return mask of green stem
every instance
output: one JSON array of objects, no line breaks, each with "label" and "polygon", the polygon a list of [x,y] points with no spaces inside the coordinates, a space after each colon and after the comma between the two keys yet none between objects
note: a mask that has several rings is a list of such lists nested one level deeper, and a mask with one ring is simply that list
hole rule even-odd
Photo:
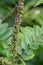
[{"label": "green stem", "polygon": [[22,63],[23,65],[27,65],[26,64],[21,57],[18,56],[18,57]]}]

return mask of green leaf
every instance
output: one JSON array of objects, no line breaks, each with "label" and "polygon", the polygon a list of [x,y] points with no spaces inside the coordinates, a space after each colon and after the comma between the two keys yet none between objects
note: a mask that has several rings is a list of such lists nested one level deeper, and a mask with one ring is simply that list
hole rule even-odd
[{"label": "green leaf", "polygon": [[[29,49],[25,51],[22,56],[23,60],[29,60],[33,58],[34,56],[34,54],[32,50]],[[24,55],[24,53],[25,53],[25,54]]]},{"label": "green leaf", "polygon": [[5,24],[1,24],[0,27],[0,39],[2,37],[6,30],[8,26],[8,24],[6,22]]},{"label": "green leaf", "polygon": [[[17,34],[19,34],[18,37],[19,41],[18,39],[19,43],[18,41],[18,47],[20,48],[17,50],[21,52],[17,53],[24,59],[22,60],[29,60],[33,58],[35,56],[34,51],[36,51],[39,47],[43,45],[43,26],[41,27],[37,25],[37,26],[32,27],[34,28],[30,27],[22,27],[20,28],[20,32]],[[32,49],[32,50],[31,51],[31,49]]]},{"label": "green leaf", "polygon": [[19,46],[17,46],[17,52],[20,56],[22,53],[22,48],[19,44]]},{"label": "green leaf", "polygon": [[[12,29],[12,27],[8,28],[8,24],[7,23],[4,23],[2,24],[2,22],[0,22],[0,52],[1,54],[4,54],[9,57],[11,55],[9,51],[11,51],[11,44],[13,43],[11,42],[12,37],[11,36],[13,31]],[[1,21],[1,20],[0,20]],[[3,51],[2,51],[3,50]]]},{"label": "green leaf", "polygon": [[1,40],[4,40],[11,36],[12,32],[12,28],[8,28],[4,34],[1,38]]},{"label": "green leaf", "polygon": [[36,6],[37,6],[43,3],[43,0],[38,0],[35,5]]}]

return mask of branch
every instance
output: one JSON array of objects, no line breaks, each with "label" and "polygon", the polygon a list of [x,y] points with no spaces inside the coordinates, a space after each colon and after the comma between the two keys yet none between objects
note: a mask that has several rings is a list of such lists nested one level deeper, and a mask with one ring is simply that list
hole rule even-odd
[{"label": "branch", "polygon": [[16,4],[15,9],[14,7],[12,11],[8,13],[8,15],[4,17],[3,16],[3,20],[2,18],[3,22],[6,22],[7,21],[17,13],[17,6]]}]

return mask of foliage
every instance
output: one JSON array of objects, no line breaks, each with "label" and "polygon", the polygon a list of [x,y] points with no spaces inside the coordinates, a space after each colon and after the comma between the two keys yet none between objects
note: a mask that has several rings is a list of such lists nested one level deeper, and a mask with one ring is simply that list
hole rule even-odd
[{"label": "foliage", "polygon": [[[43,64],[40,64],[42,62],[43,63],[42,60],[43,62],[43,7],[42,3],[43,5],[43,0],[28,0],[30,1],[26,0],[25,0],[24,13],[24,20],[21,24],[20,31],[19,29],[18,36],[17,51],[18,59],[17,57],[18,63],[18,65],[39,65],[37,64],[42,65],[43,65]],[[20,0],[16,1],[18,0],[3,0],[5,1],[1,0],[0,1],[0,57],[3,57],[5,61],[6,60],[13,62],[12,61],[12,35],[13,29],[12,29],[15,22],[14,18],[15,20],[15,16],[14,14],[10,20],[9,18],[9,21],[6,20],[7,23],[3,22],[3,18],[5,17],[5,19],[7,15],[12,11],[15,6],[19,1]],[[38,60],[36,59],[39,58]],[[38,63],[39,61],[40,63]]]},{"label": "foliage", "polygon": [[[21,27],[20,30],[22,32],[18,33],[18,41],[19,39],[17,49],[18,53],[23,59],[24,60],[26,61],[32,59],[35,55],[37,52],[36,50],[41,46],[43,47],[43,27],[40,28],[39,26],[34,26],[34,28],[30,27],[24,27],[26,28]],[[42,31],[42,32],[41,33],[41,31]]]},{"label": "foliage", "polygon": [[[0,58],[1,56],[4,57],[8,57],[9,59],[11,56],[11,45],[12,41],[11,43],[12,36],[11,38],[12,32],[12,27],[8,28],[8,24],[6,23],[2,24],[2,21],[0,19]],[[10,57],[9,57],[9,56],[10,56]]]},{"label": "foliage", "polygon": [[38,0],[35,5],[36,6],[37,6],[43,3],[43,0]]}]

